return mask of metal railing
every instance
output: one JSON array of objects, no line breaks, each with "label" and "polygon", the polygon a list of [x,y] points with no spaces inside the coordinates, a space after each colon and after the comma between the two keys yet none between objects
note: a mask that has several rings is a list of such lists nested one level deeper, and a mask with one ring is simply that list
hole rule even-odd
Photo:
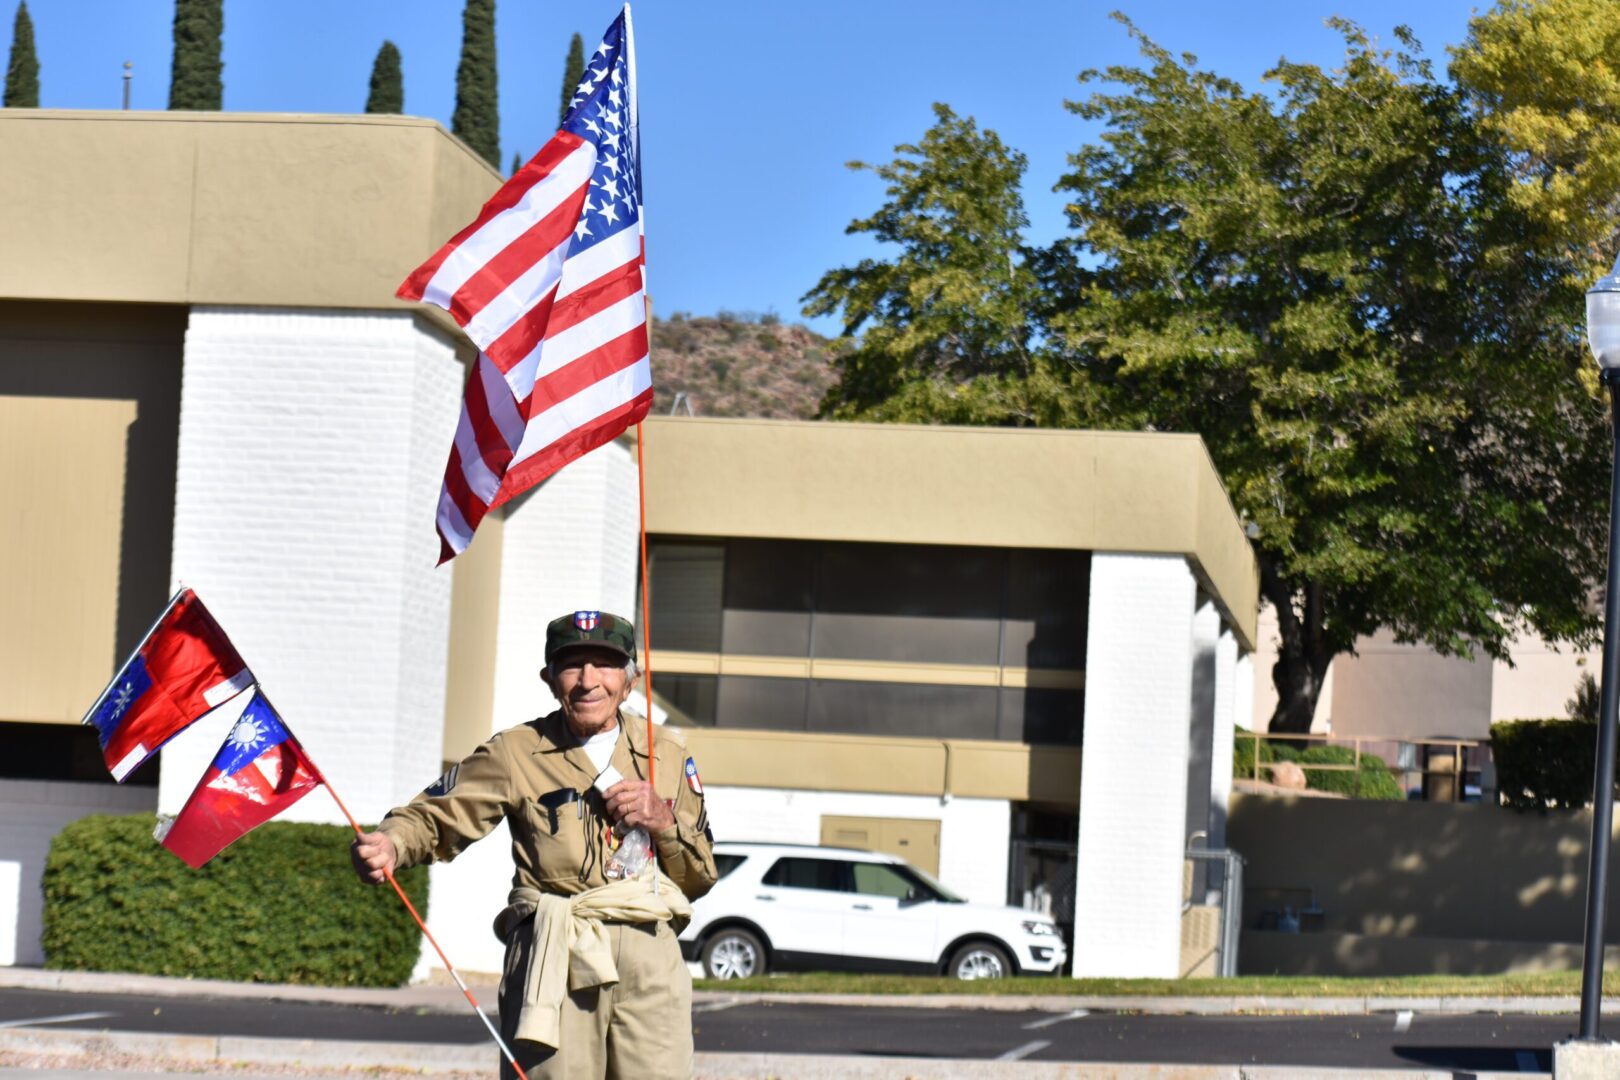
[{"label": "metal railing", "polygon": [[[1235,737],[1250,740],[1251,758],[1248,778],[1263,781],[1263,773],[1281,764],[1293,764],[1308,775],[1312,772],[1349,772],[1357,775],[1352,794],[1359,798],[1361,772],[1365,746],[1381,750],[1387,747],[1395,747],[1394,762],[1377,755],[1405,794],[1420,790],[1425,801],[1464,802],[1470,779],[1482,780],[1484,763],[1489,760],[1489,743],[1478,740],[1456,739],[1418,739],[1381,736],[1344,736],[1256,732],[1239,729]],[[1350,763],[1262,760],[1262,745],[1274,742],[1306,743],[1351,748],[1353,755]],[[1418,777],[1417,785],[1408,784],[1407,778]],[[1438,767],[1430,767],[1435,758],[1442,762]],[[1407,757],[1422,764],[1406,764]],[[1445,753],[1435,753],[1429,748],[1441,748]],[[1468,763],[1470,755],[1477,761],[1473,766]]]},{"label": "metal railing", "polygon": [[[1198,875],[1193,875],[1191,881],[1196,892],[1201,885],[1204,892],[1204,907],[1217,895],[1220,914],[1219,932],[1216,947],[1216,977],[1234,977],[1237,973],[1237,955],[1241,932],[1244,894],[1243,877],[1244,860],[1237,852],[1229,849],[1187,848],[1184,858],[1190,863],[1207,863],[1202,884],[1198,880]],[[1183,916],[1192,907],[1197,896],[1183,898]]]}]

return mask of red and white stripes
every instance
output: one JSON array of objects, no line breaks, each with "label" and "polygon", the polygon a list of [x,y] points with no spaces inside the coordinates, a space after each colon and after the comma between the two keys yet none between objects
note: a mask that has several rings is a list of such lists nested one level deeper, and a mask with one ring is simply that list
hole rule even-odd
[{"label": "red and white stripes", "polygon": [[483,516],[582,454],[609,441],[646,415],[652,396],[645,309],[644,247],[638,222],[586,247],[578,246],[602,207],[589,205],[601,152],[595,142],[562,130],[488,202],[478,217],[407,278],[397,295],[444,307],[481,351],[467,386],[437,512],[442,563],[465,549]]}]

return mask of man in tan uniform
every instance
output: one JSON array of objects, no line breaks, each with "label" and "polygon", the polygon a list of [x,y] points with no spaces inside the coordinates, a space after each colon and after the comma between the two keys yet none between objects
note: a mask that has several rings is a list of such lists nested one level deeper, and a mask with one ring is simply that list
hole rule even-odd
[{"label": "man in tan uniform", "polygon": [[[369,884],[383,881],[387,870],[451,858],[506,819],[510,825],[515,872],[508,906],[496,919],[496,932],[508,947],[498,1003],[503,1037],[531,1078],[689,1077],[692,1071],[691,980],[676,939],[691,913],[687,902],[709,891],[717,877],[697,769],[676,732],[656,729],[651,786],[644,721],[625,722],[619,711],[635,677],[633,625],[605,612],[576,612],[553,621],[548,628],[543,679],[562,706],[557,712],[496,734],[409,803],[390,812],[376,831],[356,839],[352,852],[357,874]],[[650,835],[657,865],[627,877],[617,865],[635,844],[619,839],[638,827]],[[503,1060],[503,1076],[516,1076]]]}]

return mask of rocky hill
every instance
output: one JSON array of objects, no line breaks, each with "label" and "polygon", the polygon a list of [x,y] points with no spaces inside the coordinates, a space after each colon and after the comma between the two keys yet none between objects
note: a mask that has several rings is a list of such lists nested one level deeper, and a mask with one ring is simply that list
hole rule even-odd
[{"label": "rocky hill", "polygon": [[655,395],[653,415],[667,415],[677,404],[677,395],[685,394],[676,411],[684,415],[688,404],[694,416],[812,419],[825,392],[834,380],[829,358],[839,345],[803,326],[782,324],[776,316],[721,311],[717,316],[694,317],[677,311],[667,319],[654,318],[650,334]]}]

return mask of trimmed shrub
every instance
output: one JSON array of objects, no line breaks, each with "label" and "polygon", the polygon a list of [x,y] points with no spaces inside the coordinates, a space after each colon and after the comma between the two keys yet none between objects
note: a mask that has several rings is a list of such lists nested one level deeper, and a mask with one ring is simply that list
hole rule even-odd
[{"label": "trimmed shrub", "polygon": [[[1406,796],[1380,756],[1363,753],[1358,771],[1327,771],[1306,769],[1307,784],[1312,789],[1342,794],[1354,798],[1370,800],[1401,800]],[[1354,765],[1356,757],[1353,747],[1316,744],[1300,753],[1297,760],[1302,766],[1319,765]]]},{"label": "trimmed shrub", "polygon": [[[362,886],[351,870],[348,849],[353,831],[343,826],[270,822],[232,845],[200,870],[193,870],[153,841],[154,815],[90,816],[68,825],[52,842],[43,878],[45,966],[56,969],[116,971],[239,981],[393,987],[407,982],[420,948],[420,932],[390,888]],[[425,918],[427,883],[425,866],[398,873],[400,885]]]},{"label": "trimmed shrub", "polygon": [[1594,783],[1597,723],[1579,719],[1548,719],[1501,722],[1491,725],[1491,746],[1501,804],[1521,810],[1576,809],[1590,804]]},{"label": "trimmed shrub", "polygon": [[1234,741],[1233,773],[1234,779],[1252,779],[1254,775],[1254,764],[1255,746],[1259,747],[1261,767],[1259,776],[1263,780],[1268,779],[1268,773],[1264,767],[1267,763],[1279,761],[1293,762],[1299,760],[1300,750],[1294,743],[1286,741],[1257,740],[1242,735]]},{"label": "trimmed shrub", "polygon": [[1255,746],[1259,747],[1262,779],[1267,779],[1266,763],[1275,762],[1295,762],[1306,767],[1306,783],[1312,789],[1339,793],[1356,798],[1398,800],[1405,797],[1399,785],[1383,760],[1376,755],[1362,754],[1360,772],[1314,770],[1307,767],[1315,764],[1350,765],[1355,763],[1355,752],[1351,747],[1318,745],[1305,748],[1291,741],[1256,740],[1244,737],[1237,740],[1234,747],[1233,776],[1238,779],[1253,778]]}]

